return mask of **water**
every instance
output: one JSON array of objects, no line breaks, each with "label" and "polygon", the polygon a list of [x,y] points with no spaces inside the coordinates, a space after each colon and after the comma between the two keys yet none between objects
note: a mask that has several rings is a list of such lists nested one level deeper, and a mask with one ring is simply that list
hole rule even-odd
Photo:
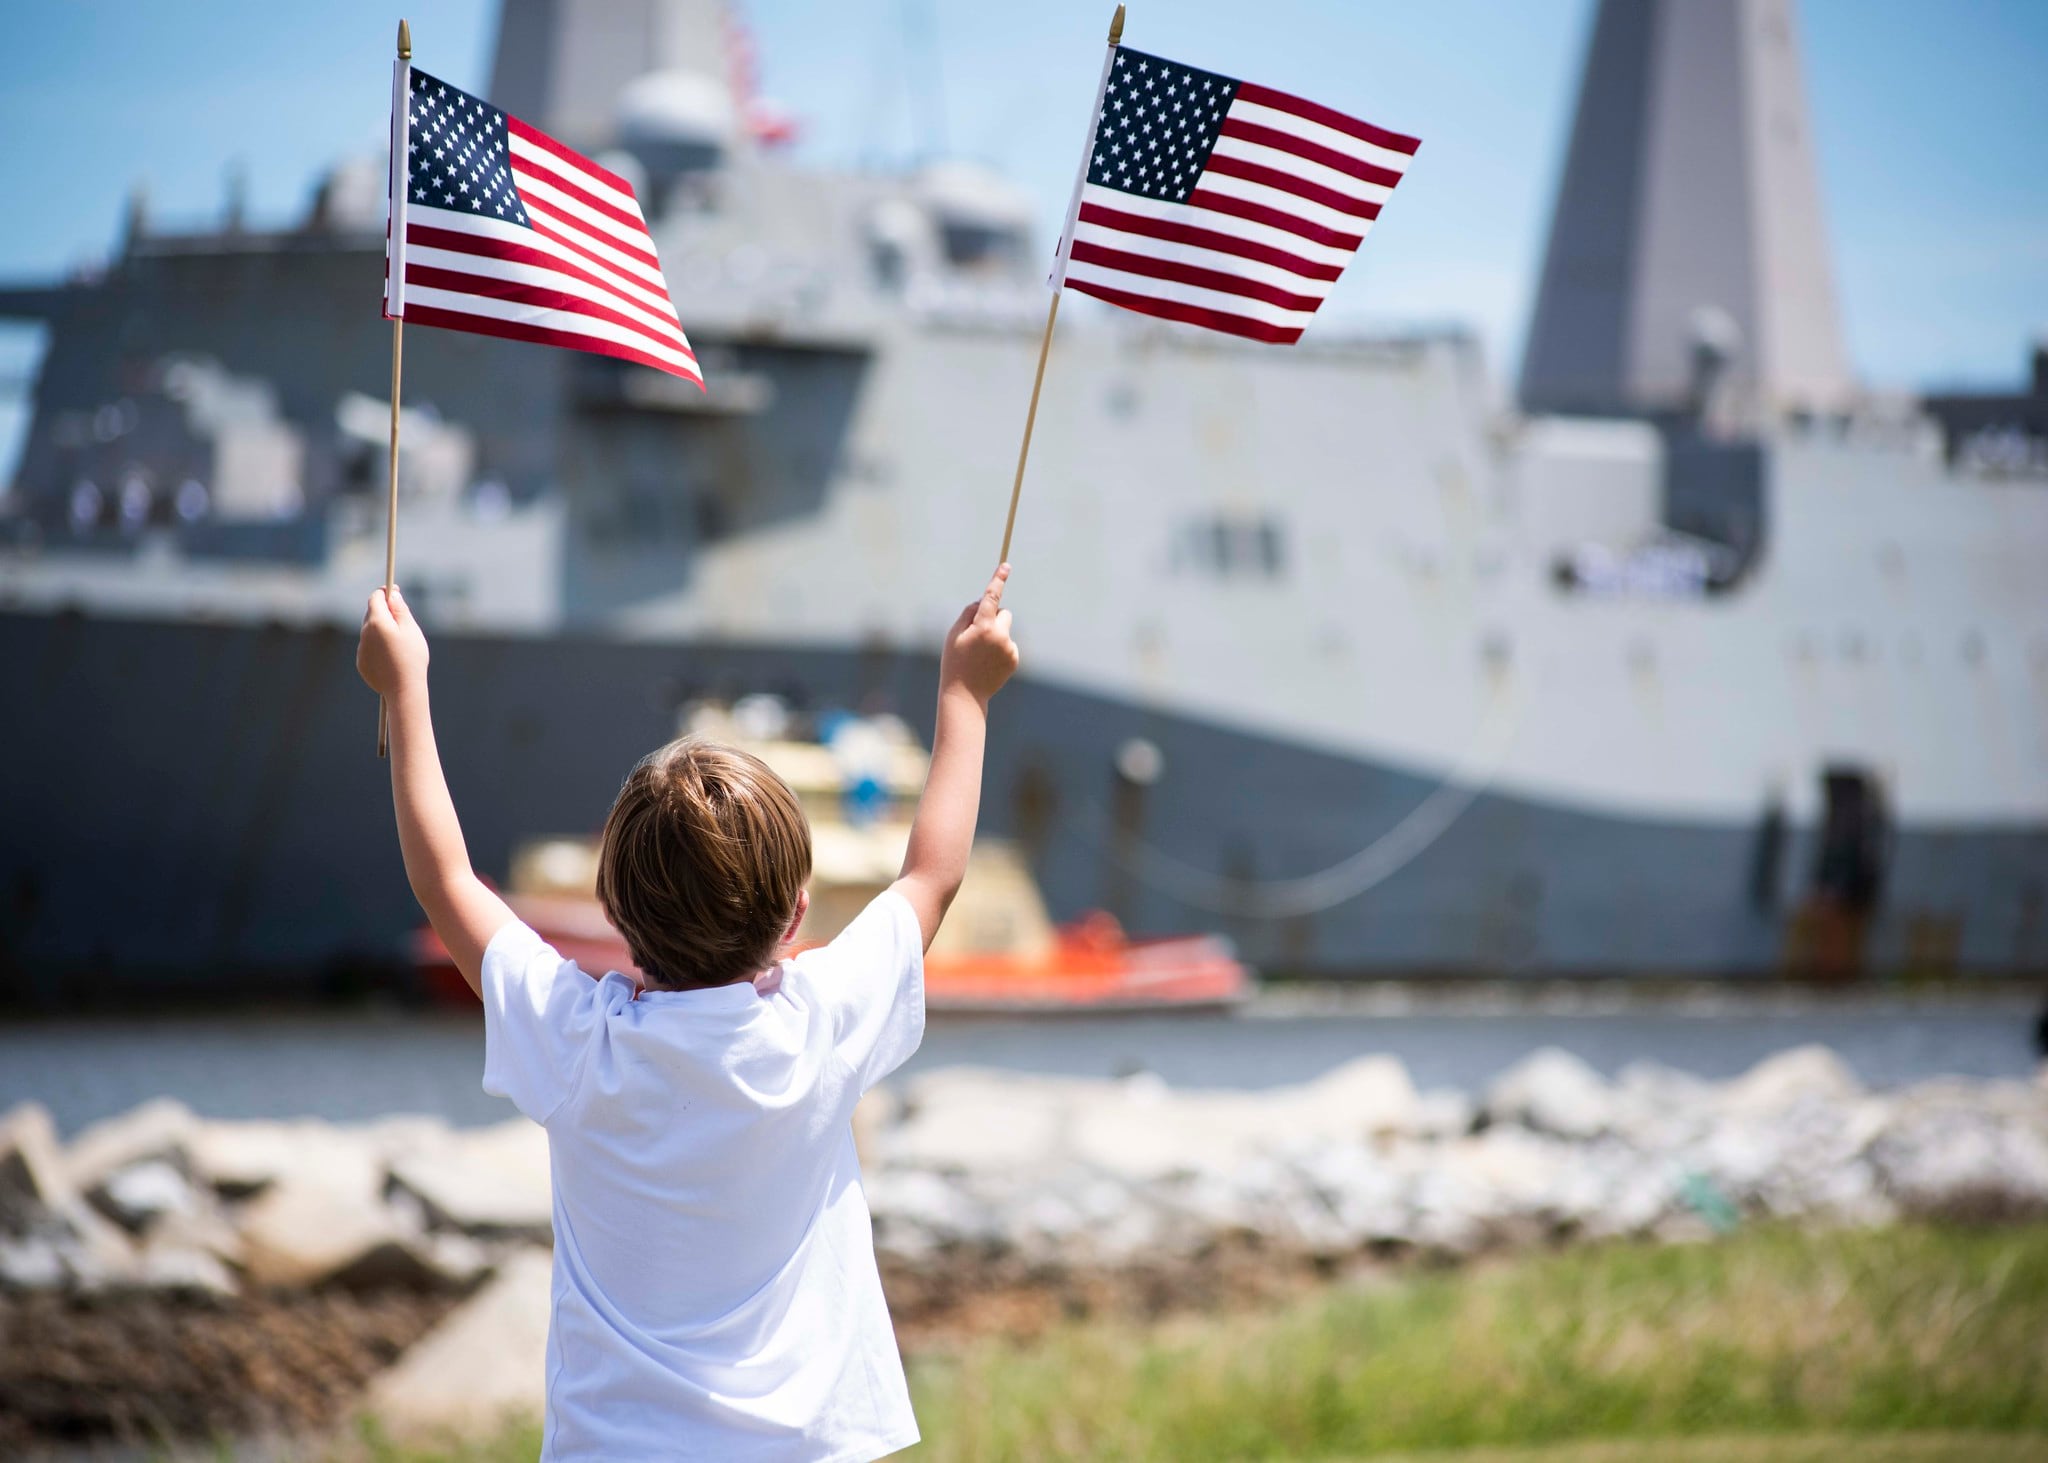
[{"label": "water", "polygon": [[[1249,1014],[935,1021],[905,1073],[964,1063],[1040,1073],[1105,1077],[1151,1069],[1173,1085],[1260,1088],[1305,1081],[1363,1053],[1388,1052],[1403,1058],[1419,1085],[1476,1088],[1540,1045],[1560,1045],[1608,1074],[1642,1057],[1713,1078],[1732,1076],[1772,1053],[1813,1041],[1831,1046],[1872,1087],[1896,1086],[1938,1075],[2026,1078],[2036,1070],[2032,1029],[2039,997],[2017,993],[1945,1000],[1708,995],[1688,1002],[1594,1006],[1577,997],[1531,1006],[1472,1003],[1420,1007],[1405,998],[1268,997]],[[46,1104],[65,1133],[155,1096],[174,1096],[204,1115],[234,1118],[304,1116],[354,1122],[396,1112],[431,1112],[463,1126],[502,1120],[512,1109],[481,1092],[482,1032],[472,1016],[321,1014],[138,1022],[90,1021],[0,1026],[0,1109],[27,1098]]]}]

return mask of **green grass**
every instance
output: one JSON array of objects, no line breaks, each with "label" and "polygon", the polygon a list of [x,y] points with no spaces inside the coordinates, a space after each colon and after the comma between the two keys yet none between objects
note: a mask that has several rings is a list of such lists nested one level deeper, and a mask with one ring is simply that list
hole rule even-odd
[{"label": "green grass", "polygon": [[[1787,1437],[1761,1435],[1744,1437],[1624,1439],[1518,1447],[1494,1447],[1371,1455],[1370,1463],[1645,1463],[1845,1463],[2039,1463],[2048,1457],[2048,1446],[2039,1435],[1974,1433],[1850,1434],[1813,1433]],[[540,1454],[540,1430],[521,1426],[490,1442],[453,1452],[414,1452],[382,1447],[362,1456],[384,1463],[529,1463]],[[896,1455],[896,1463],[914,1463],[928,1451],[929,1446]],[[1328,1460],[1324,1463],[1367,1463],[1359,1460]]]},{"label": "green grass", "polygon": [[[1081,1322],[1029,1345],[987,1341],[913,1359],[910,1376],[925,1443],[903,1463],[1051,1463],[1061,1460],[1289,1460],[1306,1463],[1629,1463],[1646,1458],[1677,1463],[2011,1463],[2048,1456],[2048,1225],[1978,1231],[1921,1227],[1816,1235],[1766,1227],[1711,1244],[1671,1247],[1616,1245],[1346,1287],[1271,1314],[1184,1318],[1153,1327]],[[507,1463],[536,1456],[539,1436],[529,1429],[457,1455],[370,1448],[375,1463]]]},{"label": "green grass", "polygon": [[2048,1453],[2039,1437],[1980,1434],[1928,1434],[1852,1435],[1837,1433],[1782,1437],[1630,1440],[1550,1445],[1532,1448],[1497,1448],[1377,1455],[1372,1463],[1645,1463],[1781,1463],[1913,1463],[2039,1463]]},{"label": "green grass", "polygon": [[365,1420],[349,1444],[330,1453],[321,1463],[530,1463],[539,1457],[543,1439],[540,1423],[523,1421],[513,1423],[495,1437],[444,1449],[425,1449],[401,1446],[390,1441],[373,1421]]},{"label": "green grass", "polygon": [[1201,1319],[1148,1331],[1081,1325],[1025,1349],[991,1342],[916,1363],[912,1379],[929,1463],[992,1463],[1101,1458],[1144,1460],[1329,1459],[1584,1440],[1743,1434],[1934,1432],[2026,1434],[2036,1456],[2048,1456],[2048,1226],[1975,1232],[1914,1227],[1827,1236],[1766,1228],[1710,1245],[1604,1247],[1342,1291],[1272,1316]]}]

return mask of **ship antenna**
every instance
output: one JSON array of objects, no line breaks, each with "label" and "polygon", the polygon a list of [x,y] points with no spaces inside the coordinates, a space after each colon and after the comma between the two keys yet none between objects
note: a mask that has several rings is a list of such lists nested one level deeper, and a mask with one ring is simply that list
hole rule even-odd
[{"label": "ship antenna", "polygon": [[[400,312],[393,315],[389,445],[385,591],[388,597],[395,585],[395,567],[402,362],[403,238],[402,191],[394,186],[392,201],[393,258],[399,264],[389,287]],[[391,176],[395,182],[404,163],[401,121],[409,101],[402,88],[412,54],[412,43],[408,21],[399,19],[396,47],[401,83],[394,87],[394,155],[391,161]],[[388,705],[380,698],[376,749],[380,758],[389,756]]]}]

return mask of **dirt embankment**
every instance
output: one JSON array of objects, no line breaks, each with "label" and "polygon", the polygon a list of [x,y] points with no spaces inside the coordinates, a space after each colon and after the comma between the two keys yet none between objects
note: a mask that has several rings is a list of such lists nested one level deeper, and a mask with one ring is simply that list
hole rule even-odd
[{"label": "dirt embankment", "polygon": [[[0,1458],[39,1448],[113,1440],[141,1444],[220,1437],[318,1432],[346,1421],[371,1381],[461,1301],[456,1296],[404,1290],[338,1290],[211,1297],[132,1293],[92,1297],[0,1294]],[[884,1283],[905,1351],[936,1351],[988,1336],[1030,1340],[1063,1321],[1102,1316],[1142,1318],[1270,1305],[1313,1288],[1333,1272],[1245,1238],[1195,1259],[1108,1270],[1027,1265],[1003,1257],[955,1255],[936,1265],[884,1264]]]},{"label": "dirt embankment", "polygon": [[44,1295],[0,1295],[0,1457],[19,1456],[30,1448],[112,1439],[140,1443],[222,1436],[301,1432],[329,1425],[344,1416],[367,1382],[430,1328],[455,1303],[453,1297],[392,1291],[371,1294],[301,1293],[202,1299],[140,1293],[91,1298]]}]

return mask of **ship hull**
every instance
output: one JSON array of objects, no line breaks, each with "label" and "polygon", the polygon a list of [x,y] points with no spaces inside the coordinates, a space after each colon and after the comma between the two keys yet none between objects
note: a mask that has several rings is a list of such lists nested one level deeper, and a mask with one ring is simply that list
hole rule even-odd
[{"label": "ship hull", "polygon": [[[1424,842],[1382,862],[1367,886],[1278,884],[1347,865],[1444,789],[1435,778],[1025,677],[1004,693],[992,718],[983,824],[1026,848],[1055,919],[1107,907],[1140,937],[1221,930],[1266,971],[1323,975],[1506,974],[1769,975],[1794,958],[1815,849],[1814,830],[1641,821],[1480,790]],[[170,623],[0,612],[0,674],[14,693],[0,766],[0,968],[12,998],[41,1006],[122,995],[305,994],[370,973],[403,971],[416,918],[392,836],[386,766],[374,755],[375,702],[353,674],[353,639],[340,628]],[[452,787],[478,868],[501,876],[521,840],[595,829],[626,768],[673,732],[678,707],[692,697],[775,690],[800,703],[897,709],[927,736],[935,664],[929,656],[768,646],[449,634],[434,638],[434,713]],[[2048,828],[1907,825],[1894,830],[1884,888],[1853,963],[1867,972],[1963,970],[2017,975],[2048,969]],[[1159,749],[1157,781],[1142,787],[1117,772],[1117,754],[1135,737]]]}]

